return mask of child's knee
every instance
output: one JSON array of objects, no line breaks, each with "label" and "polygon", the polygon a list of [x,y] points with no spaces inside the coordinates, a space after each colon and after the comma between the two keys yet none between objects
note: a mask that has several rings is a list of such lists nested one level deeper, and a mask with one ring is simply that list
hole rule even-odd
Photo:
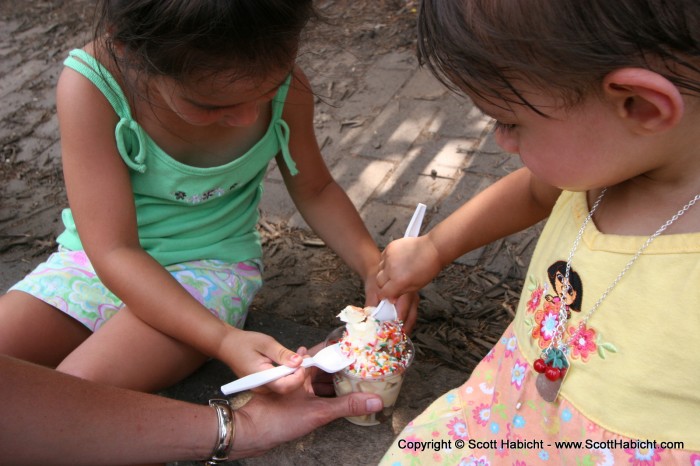
[{"label": "child's knee", "polygon": [[90,331],[78,322],[46,303],[28,294],[18,291],[11,291],[0,297],[0,353],[47,366],[54,367],[90,335]]},{"label": "child's knee", "polygon": [[109,372],[105,370],[104,365],[92,364],[69,356],[60,363],[56,368],[59,371],[69,375],[90,381],[110,385],[117,385],[115,378],[109,376]]}]

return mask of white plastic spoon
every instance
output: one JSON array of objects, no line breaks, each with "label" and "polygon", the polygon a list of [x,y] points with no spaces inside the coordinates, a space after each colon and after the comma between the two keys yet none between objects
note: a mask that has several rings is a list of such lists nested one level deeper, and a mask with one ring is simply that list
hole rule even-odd
[{"label": "white plastic spoon", "polygon": [[[222,386],[221,389],[224,395],[228,395],[257,387],[268,383],[290,374],[298,369],[282,365],[276,367],[261,371],[241,378]],[[340,350],[338,343],[321,349],[315,356],[303,360],[300,367],[305,367],[316,366],[328,373],[334,373],[348,366],[353,363],[355,359],[346,357]]]},{"label": "white plastic spoon", "polygon": [[[411,237],[418,237],[426,209],[426,204],[418,203],[415,211],[410,221],[404,236],[404,238]],[[396,320],[398,316],[396,308],[391,302],[384,298],[373,311],[372,316],[376,319],[380,321]]]}]

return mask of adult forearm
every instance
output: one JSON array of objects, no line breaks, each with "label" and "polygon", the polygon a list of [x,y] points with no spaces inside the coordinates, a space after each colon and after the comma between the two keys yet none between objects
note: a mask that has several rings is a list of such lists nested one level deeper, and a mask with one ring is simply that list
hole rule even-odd
[{"label": "adult forearm", "polygon": [[210,455],[217,437],[217,420],[215,411],[207,406],[201,406],[161,397],[88,382],[59,372],[2,356],[0,360],[0,412],[0,464],[89,464],[128,464],[185,460],[200,460]]}]

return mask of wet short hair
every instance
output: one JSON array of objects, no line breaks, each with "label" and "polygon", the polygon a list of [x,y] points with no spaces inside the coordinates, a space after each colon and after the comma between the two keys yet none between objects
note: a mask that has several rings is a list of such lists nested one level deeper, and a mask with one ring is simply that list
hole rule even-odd
[{"label": "wet short hair", "polygon": [[224,70],[237,73],[231,79],[264,77],[269,72],[286,67],[291,70],[298,48],[301,33],[309,20],[316,15],[312,0],[102,0],[99,7],[95,39],[101,42],[119,68],[128,68],[152,76],[166,76],[182,82],[194,76],[212,75]]},{"label": "wet short hair", "polygon": [[664,76],[685,93],[700,94],[700,2],[694,0],[422,0],[418,21],[418,56],[420,61],[452,90],[478,96],[490,101],[494,99],[527,106],[541,113],[523,97],[521,86],[525,83],[562,97],[567,105],[574,105],[593,92],[599,92],[602,79],[613,70],[624,67],[639,67],[652,70]]}]

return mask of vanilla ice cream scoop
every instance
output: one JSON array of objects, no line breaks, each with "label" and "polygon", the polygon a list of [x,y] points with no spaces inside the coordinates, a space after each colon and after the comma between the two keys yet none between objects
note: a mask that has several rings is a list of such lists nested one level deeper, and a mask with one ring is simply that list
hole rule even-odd
[{"label": "vanilla ice cream scoop", "polygon": [[376,340],[376,336],[380,326],[380,322],[375,319],[371,316],[374,307],[359,308],[355,306],[349,305],[340,312],[337,317],[342,321],[346,323],[346,329],[348,334],[347,339],[351,340],[355,345],[360,346],[370,343]]}]

